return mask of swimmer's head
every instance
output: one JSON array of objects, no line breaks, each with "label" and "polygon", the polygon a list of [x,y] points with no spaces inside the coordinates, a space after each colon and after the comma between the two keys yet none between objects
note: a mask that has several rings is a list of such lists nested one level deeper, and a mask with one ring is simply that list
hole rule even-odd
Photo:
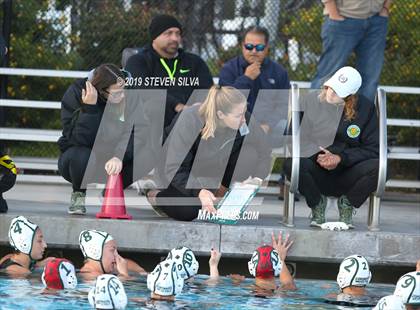
[{"label": "swimmer's head", "polygon": [[91,289],[88,295],[89,304],[96,309],[123,309],[127,306],[128,300],[124,287],[121,281],[114,275],[104,274],[97,277],[95,285]]},{"label": "swimmer's head", "polygon": [[34,260],[39,260],[43,258],[44,252],[47,247],[47,245],[44,240],[42,232],[38,226],[22,216],[18,216],[12,220],[10,225],[8,234],[9,240],[10,245],[16,250],[20,252],[30,256],[30,258]]},{"label": "swimmer's head", "polygon": [[167,260],[172,260],[176,263],[176,267],[179,275],[184,279],[187,279],[197,274],[199,268],[199,264],[195,257],[195,256],[191,249],[184,247],[180,247],[172,249],[168,254]]},{"label": "swimmer's head", "polygon": [[398,296],[402,299],[404,304],[420,306],[420,271],[414,271],[404,274],[398,281],[395,288],[394,295]]},{"label": "swimmer's head", "polygon": [[158,299],[168,299],[172,300],[177,294],[181,293],[183,288],[184,282],[183,278],[178,274],[177,269],[177,265],[175,261],[171,260],[165,260],[157,265],[153,271],[147,277],[147,285],[148,289],[152,292],[152,298],[163,297]]},{"label": "swimmer's head", "polygon": [[42,281],[44,285],[48,288],[53,289],[74,289],[77,285],[77,279],[74,266],[71,262],[66,259],[62,258],[55,258],[49,261],[48,261],[44,268],[42,275]]},{"label": "swimmer's head", "polygon": [[257,278],[268,278],[275,277],[279,275],[283,266],[279,255],[277,251],[273,247],[268,245],[265,245],[258,248],[253,254],[250,261],[248,262],[248,266],[250,274]]},{"label": "swimmer's head", "polygon": [[79,243],[80,247],[85,259],[89,259],[95,261],[99,263],[102,269],[103,273],[114,273],[116,269],[116,254],[117,246],[115,241],[112,236],[107,233],[102,231],[92,230],[85,230],[80,233],[79,238]]},{"label": "swimmer's head", "polygon": [[364,287],[370,283],[371,278],[371,274],[367,260],[363,256],[357,255],[353,255],[344,259],[340,265],[339,272],[337,276],[337,282],[341,290],[342,290],[348,287]]},{"label": "swimmer's head", "polygon": [[393,295],[389,295],[380,299],[377,304],[373,309],[374,310],[405,310],[406,308],[401,298],[397,296]]}]

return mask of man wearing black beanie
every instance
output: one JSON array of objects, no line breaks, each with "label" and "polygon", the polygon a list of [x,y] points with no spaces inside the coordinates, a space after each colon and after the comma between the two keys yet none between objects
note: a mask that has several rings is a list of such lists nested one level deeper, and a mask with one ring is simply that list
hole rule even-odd
[{"label": "man wearing black beanie", "polygon": [[167,89],[167,96],[165,112],[164,127],[169,126],[177,114],[184,108],[195,89],[208,89],[214,83],[209,69],[204,61],[197,55],[186,52],[180,47],[182,40],[182,35],[183,31],[182,26],[175,17],[168,15],[158,15],[153,18],[149,26],[149,32],[151,44],[142,49],[140,53],[134,55],[128,59],[125,69],[131,73],[135,85],[128,85],[136,88],[151,89]]}]

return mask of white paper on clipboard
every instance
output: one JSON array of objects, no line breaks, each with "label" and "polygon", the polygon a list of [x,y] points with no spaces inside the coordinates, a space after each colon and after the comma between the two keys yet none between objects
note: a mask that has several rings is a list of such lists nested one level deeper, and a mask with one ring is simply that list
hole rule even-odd
[{"label": "white paper on clipboard", "polygon": [[235,183],[228,193],[220,203],[217,207],[218,214],[222,215],[226,219],[233,219],[243,212],[248,205],[251,200],[255,195],[258,190],[258,186],[253,184],[249,184]]}]

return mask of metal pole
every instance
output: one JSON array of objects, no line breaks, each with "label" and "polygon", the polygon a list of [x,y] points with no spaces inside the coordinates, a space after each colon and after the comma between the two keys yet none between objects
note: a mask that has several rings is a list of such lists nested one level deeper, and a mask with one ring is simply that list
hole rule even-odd
[{"label": "metal pole", "polygon": [[[12,0],[4,0],[3,3],[3,21],[2,28],[3,32],[2,34],[6,44],[9,50],[10,43],[11,24],[12,14]],[[7,98],[7,76],[0,76],[0,98],[5,99]],[[9,67],[9,51],[1,61],[1,65],[4,67]],[[4,109],[0,107],[0,127],[3,127],[5,123]]]}]

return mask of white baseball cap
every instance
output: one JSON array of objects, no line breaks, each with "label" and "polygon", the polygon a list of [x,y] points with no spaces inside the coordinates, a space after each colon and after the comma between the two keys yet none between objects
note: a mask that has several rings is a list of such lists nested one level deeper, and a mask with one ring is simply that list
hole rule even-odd
[{"label": "white baseball cap", "polygon": [[371,278],[371,274],[367,260],[363,256],[357,255],[353,255],[344,259],[340,265],[339,272],[337,276],[337,282],[341,290],[350,286],[364,287],[370,283]]},{"label": "white baseball cap", "polygon": [[148,274],[147,279],[147,286],[149,290],[158,295],[163,296],[174,296],[182,292],[183,287],[184,283],[184,279],[178,274],[177,269],[177,265],[175,261],[171,260],[165,260],[156,266],[152,273]]},{"label": "white baseball cap", "polygon": [[332,88],[337,95],[341,98],[345,98],[350,95],[356,94],[361,86],[362,82],[362,78],[359,72],[355,68],[348,66],[341,68],[330,78],[324,83],[324,85]]},{"label": "white baseball cap", "polygon": [[123,309],[127,306],[128,300],[124,287],[121,281],[114,275],[104,274],[97,277],[96,282],[89,292],[88,297],[89,302],[91,306],[97,309]]},{"label": "white baseball cap", "polygon": [[176,264],[177,269],[178,273],[183,279],[187,279],[197,274],[199,268],[199,264],[195,257],[194,253],[187,247],[178,247],[173,249],[168,253],[167,260],[173,260]]},{"label": "white baseball cap", "polygon": [[35,224],[26,219],[24,216],[19,216],[12,219],[8,234],[9,240],[10,245],[16,250],[22,253],[26,254],[30,256],[32,248],[33,241],[38,225]]},{"label": "white baseball cap", "polygon": [[407,273],[400,278],[397,283],[395,288],[394,295],[398,296],[402,299],[405,304],[413,304],[420,305],[420,272],[415,271]]},{"label": "white baseball cap", "polygon": [[390,295],[383,297],[379,300],[377,304],[373,309],[374,310],[405,310],[406,308],[401,298],[395,295]]}]

